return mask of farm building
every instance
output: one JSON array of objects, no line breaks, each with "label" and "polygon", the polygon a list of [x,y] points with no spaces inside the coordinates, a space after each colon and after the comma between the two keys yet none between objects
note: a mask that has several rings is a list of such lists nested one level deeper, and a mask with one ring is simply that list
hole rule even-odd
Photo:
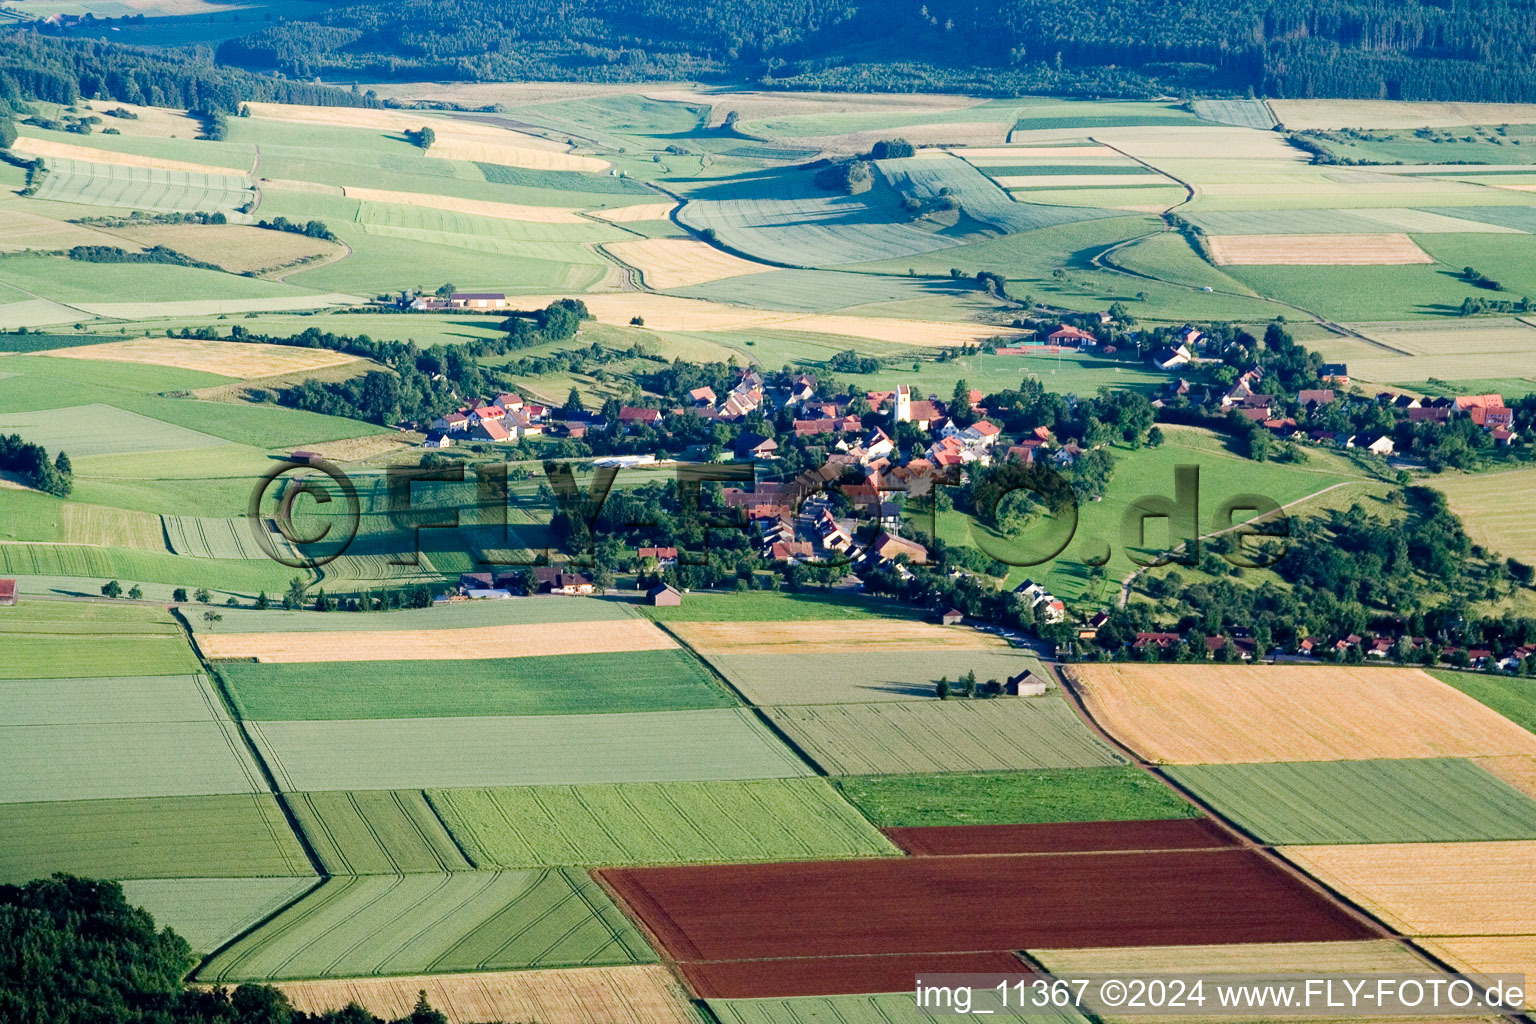
[{"label": "farm building", "polygon": [[1027,670],[1008,679],[1005,685],[1005,692],[1012,696],[1041,696],[1045,694],[1048,688],[1048,683],[1044,678],[1032,671]]},{"label": "farm building", "polygon": [[17,582],[14,578],[0,579],[0,606],[11,606],[17,604],[18,599]]},{"label": "farm building", "polygon": [[941,614],[940,621],[942,625],[956,625],[962,622],[964,616],[958,609],[950,608]]},{"label": "farm building", "polygon": [[1323,363],[1319,370],[1319,378],[1326,383],[1332,383],[1347,387],[1351,383],[1347,365],[1343,363]]},{"label": "farm building", "polygon": [[1064,325],[1047,335],[1047,342],[1052,345],[1072,347],[1080,347],[1085,343],[1093,343],[1096,339],[1092,333],[1069,325]]},{"label": "farm building", "polygon": [[647,596],[648,601],[651,605],[661,607],[676,607],[682,604],[682,595],[678,590],[666,584],[657,584],[648,591]]},{"label": "farm building", "polygon": [[313,461],[322,457],[319,453],[306,450],[298,450],[290,452],[290,461],[301,464],[309,464]]},{"label": "farm building", "polygon": [[569,595],[585,595],[593,593],[593,585],[590,579],[578,573],[571,573],[552,567],[537,567],[533,569],[537,584],[537,593]]}]

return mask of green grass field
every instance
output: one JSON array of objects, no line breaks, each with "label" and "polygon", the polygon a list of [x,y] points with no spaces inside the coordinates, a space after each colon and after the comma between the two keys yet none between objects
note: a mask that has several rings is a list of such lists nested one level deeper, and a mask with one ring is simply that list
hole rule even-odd
[{"label": "green grass field", "polygon": [[725,709],[637,714],[409,719],[249,723],[262,754],[285,790],[448,788],[487,786],[769,778],[805,775],[810,771],[745,710]]},{"label": "green grass field", "polygon": [[1200,816],[1198,811],[1153,776],[1133,765],[1004,772],[845,777],[835,781],[842,793],[879,827],[918,827],[984,824],[1018,824],[1082,821],[1149,820]]},{"label": "green grass field", "polygon": [[639,934],[594,882],[579,871],[536,870],[336,878],[212,960],[195,977],[203,982],[369,976],[654,962],[654,957]]},{"label": "green grass field", "polygon": [[779,707],[766,709],[771,720],[826,772],[833,775],[868,775],[1080,767],[1117,764],[1121,759],[1089,732],[1061,696],[1049,694],[1042,697],[892,703]]},{"label": "green grass field", "polygon": [[[709,999],[705,1003],[720,1024],[908,1024],[921,1019],[914,1008],[914,996],[907,993],[744,999]],[[1089,1020],[1074,1010],[1051,1008],[1019,1018],[1041,1024],[1085,1024]]]},{"label": "green grass field", "polygon": [[784,860],[886,855],[896,851],[824,781],[817,778],[755,781],[434,790],[428,796],[477,867],[513,867]]},{"label": "green grass field", "polygon": [[217,447],[223,443],[218,438],[107,405],[92,404],[0,416],[0,430],[23,433],[30,441],[44,445],[52,451],[62,451],[81,456],[205,448]]},{"label": "green grass field", "polygon": [[197,618],[192,625],[197,632],[234,633],[314,631],[441,629],[514,624],[553,624],[620,620],[635,617],[635,606],[628,601],[599,597],[563,597],[543,596],[538,598],[473,601],[423,609],[408,609],[383,613],[342,613],[320,616],[305,611],[239,609],[226,612],[223,619],[212,623]]},{"label": "green grass field", "polygon": [[[269,594],[280,593],[294,575],[306,575],[272,560],[219,561],[180,557],[169,553],[73,545],[41,544],[0,544],[0,573],[19,576],[80,577],[86,580],[118,580],[126,592],[133,583],[159,583],[190,588],[201,586],[253,598],[262,590]],[[102,671],[90,671],[79,674],[100,675]],[[115,671],[120,666],[111,666],[107,671]],[[154,663],[163,667],[163,659]],[[154,671],[168,671],[162,667]]]},{"label": "green grass field", "polygon": [[518,715],[555,715],[684,710],[733,706],[734,702],[690,655],[678,649],[485,660],[436,661],[431,666],[432,685],[423,687],[420,662],[335,662],[300,664],[229,663],[220,667],[243,717],[260,720],[307,720]]},{"label": "green grass field", "polygon": [[311,876],[312,867],[273,797],[261,794],[19,803],[0,803],[0,883],[18,883],[62,871],[84,877],[137,878]]},{"label": "green grass field", "polygon": [[641,606],[641,612],[658,622],[718,621],[722,622],[816,620],[833,618],[855,620],[922,617],[917,610],[888,600],[812,590],[797,593],[755,592],[722,594],[692,593],[686,596],[682,605],[675,607]]},{"label": "green grass field", "polygon": [[288,801],[302,830],[327,872],[338,875],[395,874],[470,870],[474,865],[466,861],[422,791],[374,791],[302,793],[292,795]]},{"label": "green grass field", "polygon": [[1536,838],[1536,802],[1466,759],[1420,759],[1410,760],[1172,766],[1169,773],[1232,820],[1265,841],[1277,845],[1482,841]]},{"label": "green grass field", "polygon": [[[188,558],[236,560],[270,558],[254,535],[248,519],[196,517],[167,515],[162,517],[164,533],[172,553]],[[276,549],[280,552],[292,553],[292,549],[278,532],[268,531]]]},{"label": "green grass field", "polygon": [[36,199],[85,205],[165,212],[233,212],[253,199],[248,177],[76,161],[72,159],[51,157],[46,160],[48,170],[36,195]]},{"label": "green grass field", "polygon": [[[131,666],[132,671],[160,674],[192,673],[200,668],[181,636],[166,634],[73,634],[18,635],[8,631],[5,636],[6,657],[0,661],[0,679],[58,679],[74,677],[101,677]],[[0,554],[9,549],[0,546]]]},{"label": "green grass field", "polygon": [[1446,671],[1432,671],[1432,675],[1465,693],[1527,729],[1536,732],[1536,693],[1528,680],[1478,673]]},{"label": "green grass field", "polygon": [[196,954],[207,954],[244,930],[299,897],[317,881],[314,877],[300,878],[199,878],[130,880],[123,883],[124,895],[130,904],[146,908],[152,915],[158,928],[169,927],[186,939]]}]

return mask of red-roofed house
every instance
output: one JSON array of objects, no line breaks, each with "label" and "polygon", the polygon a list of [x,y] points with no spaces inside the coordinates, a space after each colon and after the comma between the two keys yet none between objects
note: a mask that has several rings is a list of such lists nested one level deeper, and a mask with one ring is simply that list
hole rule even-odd
[{"label": "red-roofed house", "polygon": [[17,604],[18,598],[17,581],[13,578],[0,579],[0,606],[9,606]]},{"label": "red-roofed house", "polygon": [[713,389],[707,386],[692,389],[689,393],[690,399],[697,405],[706,405],[711,406],[715,404],[717,400],[717,396]]},{"label": "red-roofed house", "polygon": [[661,419],[661,414],[659,410],[639,407],[621,406],[618,419],[627,428],[643,425],[649,425],[653,426],[659,423]]},{"label": "red-roofed house", "polygon": [[481,421],[471,436],[481,439],[493,441],[506,441],[512,438],[509,431],[499,418],[490,418]]},{"label": "red-roofed house", "polygon": [[674,547],[638,547],[636,556],[641,559],[655,558],[660,566],[664,567],[676,564],[678,557],[678,549]]},{"label": "red-roofed house", "polygon": [[1071,347],[1079,347],[1085,343],[1093,343],[1096,339],[1092,333],[1069,325],[1064,325],[1047,335],[1047,340],[1050,344]]}]

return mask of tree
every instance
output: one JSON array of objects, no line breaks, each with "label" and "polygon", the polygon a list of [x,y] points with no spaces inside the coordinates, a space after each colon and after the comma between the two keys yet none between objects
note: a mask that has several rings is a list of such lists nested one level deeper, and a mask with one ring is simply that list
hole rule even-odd
[{"label": "tree", "polygon": [[142,600],[143,596],[142,590],[136,583],[127,591],[127,597],[131,600]]},{"label": "tree", "polygon": [[123,594],[123,589],[118,581],[112,580],[101,587],[101,594],[111,599],[119,598]]},{"label": "tree", "polygon": [[962,695],[967,698],[971,698],[975,696],[976,690],[976,678],[974,670],[968,670],[962,681]]},{"label": "tree", "polygon": [[1160,427],[1154,425],[1148,432],[1146,442],[1148,447],[1159,447],[1165,442],[1165,436]]},{"label": "tree", "polygon": [[255,602],[255,608],[259,610],[265,610],[270,608],[270,600],[263,590],[258,595]]},{"label": "tree", "polygon": [[959,378],[956,383],[952,395],[949,413],[958,425],[967,426],[976,418],[971,406],[969,385],[965,378]]},{"label": "tree", "polygon": [[583,414],[584,409],[579,391],[573,386],[568,394],[563,410],[568,417],[578,417]]},{"label": "tree", "polygon": [[202,616],[203,620],[211,625],[212,624],[222,620],[222,614],[210,609],[204,612]]},{"label": "tree", "polygon": [[425,990],[419,990],[417,1000],[412,1010],[409,1020],[410,1024],[449,1024],[446,1015],[433,1009],[428,1002]]},{"label": "tree", "polygon": [[950,685],[946,675],[937,682],[935,689],[935,694],[938,699],[943,700],[948,700],[950,693]]},{"label": "tree", "polygon": [[437,288],[434,294],[438,299],[446,299],[452,296],[456,291],[456,287],[451,283],[444,283]]},{"label": "tree", "polygon": [[69,458],[65,452],[61,450],[57,455],[54,462],[55,469],[61,474],[67,477],[72,474],[72,464]]},{"label": "tree", "polygon": [[172,601],[178,603],[186,603],[188,600],[188,593],[186,589],[182,587],[178,587],[173,590]]},{"label": "tree", "polygon": [[198,587],[194,592],[194,599],[198,602],[204,604],[210,603],[211,599],[211,594],[206,588]]},{"label": "tree", "polygon": [[283,598],[282,604],[285,609],[294,610],[301,609],[305,602],[306,586],[304,581],[301,577],[295,576],[291,580]]}]

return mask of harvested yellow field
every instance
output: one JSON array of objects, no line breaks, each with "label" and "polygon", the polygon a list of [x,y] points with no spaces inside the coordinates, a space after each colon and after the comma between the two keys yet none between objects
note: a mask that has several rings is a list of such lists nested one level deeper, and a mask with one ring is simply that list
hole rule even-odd
[{"label": "harvested yellow field", "polygon": [[391,1020],[409,1017],[419,992],[425,991],[429,1002],[454,1024],[488,1021],[537,1021],[541,1024],[701,1024],[702,1019],[668,969],[659,965],[605,967],[278,983],[296,1009],[313,1015],[341,1009],[353,1001],[376,1016]]},{"label": "harvested yellow field", "polygon": [[1199,190],[1202,195],[1214,197],[1266,197],[1291,196],[1333,199],[1361,196],[1391,196],[1397,200],[1392,205],[1412,206],[1416,204],[1428,205],[1430,201],[1416,198],[1428,194],[1453,198],[1481,193],[1483,186],[1441,179],[1429,180],[1379,180],[1364,177],[1330,181],[1220,182],[1201,184]]},{"label": "harvested yellow field", "polygon": [[676,207],[676,203],[646,203],[592,212],[592,216],[614,223],[629,223],[649,221],[664,221],[669,219],[670,212]]},{"label": "harvested yellow field", "polygon": [[251,343],[171,338],[146,337],[133,340],[47,350],[37,354],[63,358],[135,363],[201,371],[241,379],[273,376],[279,374],[313,369],[355,361],[355,356],[329,350]]},{"label": "harvested yellow field", "polygon": [[722,279],[766,272],[776,268],[739,258],[700,241],[680,238],[656,238],[605,244],[604,248],[623,262],[640,270],[646,286],[660,290],[685,287]]},{"label": "harvested yellow field", "polygon": [[1421,941],[1420,945],[1450,965],[1466,973],[1495,974],[1522,974],[1526,976],[1525,1002],[1526,1008],[1536,1008],[1536,935],[1449,938]]},{"label": "harvested yellow field", "polygon": [[646,620],[561,623],[556,629],[544,624],[523,624],[431,630],[374,630],[209,634],[200,635],[199,642],[206,657],[217,659],[252,659],[265,663],[306,663],[310,662],[465,659],[498,659],[552,655],[663,650],[677,646],[667,635]]},{"label": "harvested yellow field", "polygon": [[1171,180],[1162,175],[1149,172],[1144,174],[1016,175],[1002,175],[994,178],[998,185],[1005,189],[1055,188],[1072,187],[1112,187],[1138,185],[1170,184]]},{"label": "harvested yellow field", "polygon": [[1274,265],[1323,266],[1428,264],[1435,261],[1407,235],[1400,233],[1383,234],[1259,235],[1210,235],[1205,239],[1216,265]]},{"label": "harvested yellow field", "polygon": [[1536,736],[1452,687],[1417,669],[1285,665],[1263,666],[1230,665],[1081,664],[1063,669],[1100,725],[1149,761],[1178,764],[1280,762],[1390,758],[1536,755]]},{"label": "harvested yellow field", "polygon": [[1030,951],[1054,973],[1113,974],[1121,972],[1142,974],[1291,973],[1311,974],[1396,972],[1413,973],[1425,969],[1425,961],[1397,941],[1381,940],[1255,943],[1178,946],[1121,947]]},{"label": "harvested yellow field", "polygon": [[54,250],[71,248],[78,245],[106,245],[132,250],[138,248],[118,237],[86,226],[73,224],[30,213],[18,208],[21,201],[0,203],[0,251],[18,251],[30,249]]},{"label": "harvested yellow field", "polygon": [[1403,934],[1431,936],[1523,935],[1531,932],[1531,907],[1536,904],[1536,841],[1505,841],[1501,842],[1420,843],[1285,847],[1281,851],[1288,859],[1366,909]]},{"label": "harvested yellow field", "polygon": [[74,160],[102,164],[160,169],[236,177],[244,177],[244,172],[238,169],[120,152],[59,142],[52,140],[21,136],[11,145],[14,151],[28,156]]},{"label": "harvested yellow field", "polygon": [[136,119],[127,119],[115,117],[103,117],[103,124],[97,128],[116,127],[122,135],[129,136],[166,138],[171,137],[196,138],[202,134],[201,124],[181,110],[146,106],[112,100],[97,100],[83,104],[97,114],[103,114],[108,110],[125,109],[137,115]]},{"label": "harvested yellow field", "polygon": [[[1110,146],[1135,158],[1157,164],[1159,160],[1208,157],[1229,161],[1243,162],[1259,160],[1274,160],[1292,164],[1307,165],[1307,156],[1289,145],[1279,133],[1235,126],[1192,125],[1188,126],[1137,126],[1098,128],[1091,132],[1093,140]],[[1014,133],[1017,140],[1021,134],[1032,136],[1038,133]]]},{"label": "harvested yellow field", "polygon": [[533,206],[419,193],[344,186],[344,193],[347,197],[368,201],[439,209],[500,219],[536,223],[570,224],[585,223],[573,208]]},{"label": "harvested yellow field", "polygon": [[[1021,330],[978,323],[902,319],[831,314],[807,314],[753,309],[722,303],[665,295],[635,292],[582,295],[582,300],[598,322],[626,326],[634,316],[642,316],[647,328],[660,331],[701,332],[746,330],[771,327],[775,329],[860,338],[918,346],[950,346],[981,341],[995,336],[1011,337],[1025,334]],[[544,307],[562,295],[521,296],[519,302],[528,308]]]},{"label": "harvested yellow field", "polygon": [[[397,433],[367,435],[362,437],[306,444],[295,446],[298,450],[312,451],[331,462],[353,462],[414,448],[411,442],[402,438],[420,438],[421,434]],[[367,363],[371,368],[378,364]]]},{"label": "harvested yellow field", "polygon": [[1411,129],[1423,127],[1454,127],[1474,125],[1519,124],[1536,123],[1536,104],[1421,102],[1381,100],[1311,99],[1269,100],[1275,115],[1288,130],[1356,128]]},{"label": "harvested yellow field", "polygon": [[1523,192],[1536,192],[1536,184],[1511,184],[1499,185],[1495,183],[1496,187]]},{"label": "harvested yellow field", "polygon": [[1098,145],[1053,146],[981,147],[953,150],[954,154],[974,163],[1014,164],[1028,161],[1046,163],[1067,159],[1089,159],[1093,160],[1112,159],[1119,155],[1106,147]]},{"label": "harvested yellow field", "polygon": [[233,273],[254,273],[287,267],[302,261],[338,255],[345,251],[337,244],[296,233],[263,229],[244,225],[164,224],[120,229],[119,234],[145,247],[161,245],[200,261],[213,264]]},{"label": "harvested yellow field", "polygon": [[896,620],[860,623],[858,629],[851,629],[846,622],[835,620],[805,620],[797,621],[739,622],[680,622],[668,624],[670,629],[702,655],[749,655],[843,653],[866,652],[872,654],[906,650],[1007,650],[1007,644],[1000,638],[970,629]]},{"label": "harvested yellow field", "polygon": [[1480,758],[1475,761],[1482,768],[1501,779],[1510,785],[1536,799],[1536,756],[1515,756]]},{"label": "harvested yellow field", "polygon": [[[402,132],[431,126],[437,139],[425,156],[448,159],[479,160],[535,169],[601,172],[609,167],[608,161],[571,154],[565,145],[491,124],[443,117],[419,111],[309,106],[254,102],[247,104],[253,117],[337,127],[350,127],[388,132]],[[475,154],[494,154],[494,159]]]}]

